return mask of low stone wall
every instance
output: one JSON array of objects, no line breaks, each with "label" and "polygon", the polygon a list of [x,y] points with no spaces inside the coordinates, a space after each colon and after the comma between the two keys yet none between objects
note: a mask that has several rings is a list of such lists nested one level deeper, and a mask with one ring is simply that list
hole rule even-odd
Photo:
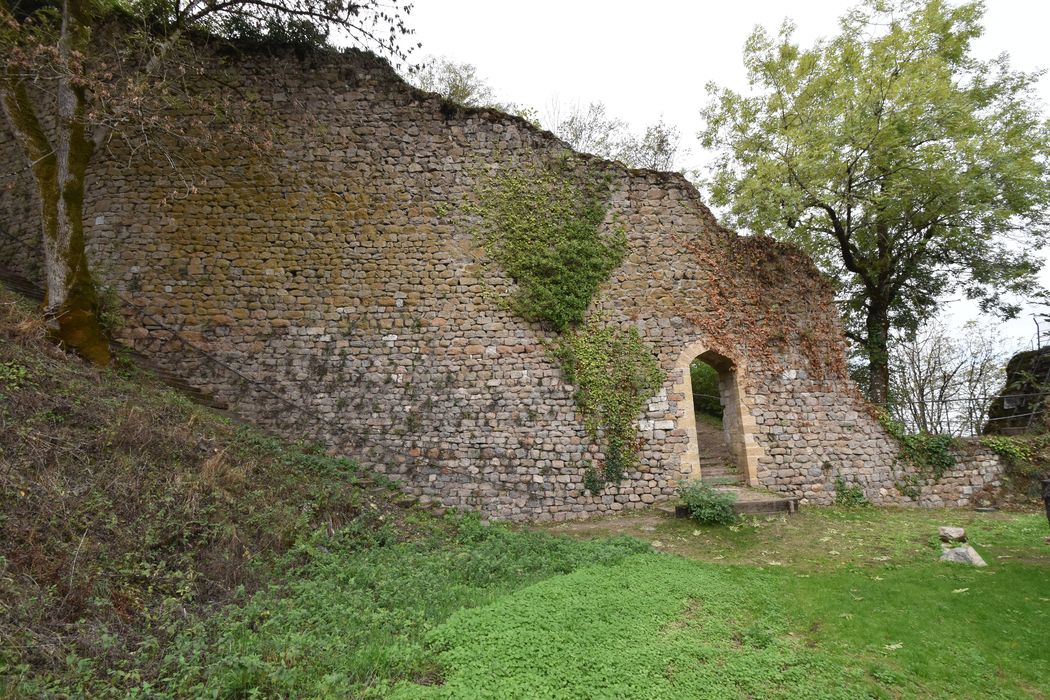
[{"label": "low stone wall", "polygon": [[[387,65],[365,54],[308,57],[251,55],[229,62],[227,82],[256,97],[251,110],[272,133],[274,145],[251,149],[216,128],[209,151],[192,168],[193,188],[186,188],[163,159],[128,159],[118,144],[92,164],[85,212],[90,258],[99,279],[129,302],[124,338],[160,365],[229,404],[233,410],[287,437],[315,439],[393,476],[421,498],[503,519],[565,519],[620,511],[671,498],[681,480],[700,477],[687,372],[690,359],[703,353],[720,363],[733,409],[733,451],[751,482],[816,503],[828,503],[836,476],[860,484],[875,503],[911,503],[894,487],[903,471],[894,446],[846,377],[843,340],[828,286],[800,251],[764,238],[739,236],[719,226],[692,185],[679,175],[632,170],[568,151],[564,143],[517,118],[486,110],[463,110],[405,85]],[[636,328],[668,376],[639,419],[639,465],[595,495],[584,489],[583,471],[605,459],[577,412],[573,388],[546,347],[554,335],[508,310],[505,300],[516,285],[489,260],[477,237],[479,192],[495,174],[532,172],[537,168],[563,168],[604,178],[610,183],[603,230],[623,229],[628,240],[625,260],[602,286],[589,311],[615,326]],[[30,245],[38,225],[27,171],[8,176],[0,191],[0,263],[39,280],[39,248]],[[962,475],[925,487],[922,504],[963,503],[967,492],[995,479],[987,454]],[[13,142],[0,130],[0,162],[19,163]],[[178,148],[161,140],[152,149]]]},{"label": "low stone wall", "polygon": [[[802,503],[827,504],[834,502],[836,480],[861,487],[870,502],[889,505],[964,506],[972,502],[975,493],[1001,488],[1004,466],[999,456],[975,440],[963,440],[956,451],[957,465],[936,480],[919,471],[900,456],[900,447],[873,417],[871,409],[854,385],[846,380],[814,380],[802,369],[784,371],[779,378],[767,377],[763,390],[755,390],[750,399],[760,441],[765,447],[765,454],[760,460],[758,481],[766,488],[802,499]],[[914,487],[920,491],[916,498],[912,493]]]}]

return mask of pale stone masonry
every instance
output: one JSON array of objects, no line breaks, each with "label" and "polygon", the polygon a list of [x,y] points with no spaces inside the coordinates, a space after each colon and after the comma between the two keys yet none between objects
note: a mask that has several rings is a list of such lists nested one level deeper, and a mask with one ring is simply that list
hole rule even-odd
[{"label": "pale stone masonry", "polygon": [[[914,503],[896,488],[910,468],[896,460],[896,445],[873,418],[844,371],[842,339],[828,289],[808,260],[794,249],[765,239],[741,238],[719,226],[693,187],[680,175],[640,171],[570,153],[558,139],[516,118],[486,110],[463,110],[405,85],[384,62],[354,52],[343,57],[241,56],[226,76],[255,98],[251,111],[274,144],[252,149],[214,129],[208,151],[185,173],[175,174],[161,152],[181,146],[163,142],[133,158],[119,145],[93,163],[85,218],[92,262],[99,278],[144,312],[128,308],[122,338],[245,416],[289,438],[316,439],[395,478],[424,499],[505,519],[564,519],[618,511],[671,498],[680,480],[700,476],[687,365],[701,354],[720,370],[731,451],[749,481],[815,503],[830,503],[837,477],[858,484],[877,503]],[[554,336],[508,311],[501,300],[512,285],[483,255],[470,207],[481,181],[492,174],[541,165],[555,159],[571,167],[597,169],[611,179],[606,226],[625,226],[629,242],[626,259],[603,286],[591,309],[611,323],[636,326],[667,372],[667,382],[640,417],[641,464],[620,483],[592,496],[582,487],[585,465],[602,461],[577,412],[571,387],[543,345]],[[36,214],[28,176],[8,134],[0,131],[1,184],[0,191],[0,265],[39,280]],[[976,492],[997,487],[1002,469],[996,456],[970,446],[956,469],[937,483],[923,483],[921,505],[965,505]]]}]

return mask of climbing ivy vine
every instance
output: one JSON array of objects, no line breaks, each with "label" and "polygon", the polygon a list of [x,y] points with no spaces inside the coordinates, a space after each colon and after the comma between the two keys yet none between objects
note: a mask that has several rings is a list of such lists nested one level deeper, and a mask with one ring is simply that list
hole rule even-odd
[{"label": "climbing ivy vine", "polygon": [[585,479],[588,490],[595,491],[608,482],[619,482],[625,471],[637,465],[638,439],[635,422],[649,398],[663,385],[664,373],[635,328],[622,329],[604,323],[602,318],[593,318],[576,330],[563,334],[552,348],[570,381],[578,386],[576,401],[592,439],[603,442],[605,461],[600,468],[590,467]]},{"label": "climbing ivy vine", "polygon": [[951,436],[926,433],[907,434],[903,425],[895,421],[886,412],[879,412],[878,419],[883,428],[898,442],[901,448],[901,456],[921,471],[933,477],[935,481],[940,479],[946,471],[954,467],[957,461],[953,449],[959,442]]},{"label": "climbing ivy vine", "polygon": [[622,261],[626,251],[626,235],[622,226],[614,225],[605,234],[601,230],[609,188],[608,179],[599,173],[585,172],[583,176],[570,172],[567,163],[560,161],[543,166],[505,173],[486,179],[480,188],[475,211],[481,218],[479,233],[487,254],[518,284],[509,301],[510,308],[527,320],[542,322],[560,332],[581,321],[599,286]]},{"label": "climbing ivy vine", "polygon": [[600,286],[624,259],[628,240],[622,224],[602,229],[610,187],[609,177],[590,168],[574,169],[570,158],[481,178],[477,201],[471,210],[481,219],[478,234],[487,254],[517,285],[507,300],[509,308],[527,320],[541,322],[560,334],[548,347],[561,365],[569,381],[577,386],[576,401],[592,439],[603,447],[605,463],[585,466],[584,485],[592,493],[597,493],[605,484],[618,482],[627,470],[637,465],[639,442],[635,422],[646,402],[663,383],[663,373],[652,354],[635,329],[622,330],[595,316],[584,322],[586,312]]}]

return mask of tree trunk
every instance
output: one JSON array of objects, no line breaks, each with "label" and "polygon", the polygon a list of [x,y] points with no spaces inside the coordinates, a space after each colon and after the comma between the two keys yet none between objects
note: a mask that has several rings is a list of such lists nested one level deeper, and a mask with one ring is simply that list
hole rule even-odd
[{"label": "tree trunk", "polygon": [[109,342],[99,319],[99,300],[86,255],[83,222],[83,207],[87,166],[94,151],[94,143],[87,137],[85,120],[86,96],[83,89],[64,79],[59,81],[57,96],[58,123],[55,138],[56,176],[54,182],[55,190],[42,201],[43,208],[54,207],[54,215],[45,214],[42,218],[44,225],[44,253],[47,282],[45,317],[52,325],[52,332],[56,340],[97,365],[107,365],[110,359]]},{"label": "tree trunk", "polygon": [[84,246],[84,233],[82,216],[83,202],[83,175],[68,175],[62,179],[62,188],[54,187],[45,193],[41,187],[45,271],[47,291],[44,312],[53,338],[63,346],[73,350],[95,365],[106,366],[110,361],[109,342],[99,320],[97,291],[90,272]]},{"label": "tree trunk", "polygon": [[87,95],[85,87],[77,82],[72,58],[87,39],[87,28],[81,24],[85,11],[78,0],[66,0],[62,6],[62,21],[54,96],[56,117],[51,137],[39,118],[19,67],[11,63],[0,76],[0,103],[33,173],[40,201],[46,288],[44,315],[53,338],[63,346],[73,350],[96,365],[107,365],[110,359],[109,342],[100,322],[98,297],[85,252],[83,213],[86,171],[96,145],[86,134]]},{"label": "tree trunk", "polygon": [[869,374],[868,398],[879,407],[887,408],[889,393],[889,361],[888,350],[889,322],[888,303],[874,298],[870,298],[866,321],[867,340],[866,353],[868,358]]}]

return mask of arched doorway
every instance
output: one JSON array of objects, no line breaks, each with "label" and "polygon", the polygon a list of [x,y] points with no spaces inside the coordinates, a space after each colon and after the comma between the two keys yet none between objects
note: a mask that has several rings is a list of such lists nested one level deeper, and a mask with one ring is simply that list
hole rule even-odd
[{"label": "arched doorway", "polygon": [[681,376],[676,388],[682,397],[679,424],[688,431],[689,445],[682,461],[683,475],[689,479],[700,479],[708,483],[757,485],[756,471],[759,448],[754,437],[755,425],[746,404],[746,396],[741,386],[740,368],[732,359],[696,343],[683,351],[678,362]]},{"label": "arched doorway", "polygon": [[701,475],[704,483],[737,485],[744,481],[744,474],[740,467],[743,461],[738,453],[742,446],[736,438],[733,404],[735,383],[732,367],[724,362],[722,357],[706,353],[693,359],[690,364],[690,373],[695,430]]}]

